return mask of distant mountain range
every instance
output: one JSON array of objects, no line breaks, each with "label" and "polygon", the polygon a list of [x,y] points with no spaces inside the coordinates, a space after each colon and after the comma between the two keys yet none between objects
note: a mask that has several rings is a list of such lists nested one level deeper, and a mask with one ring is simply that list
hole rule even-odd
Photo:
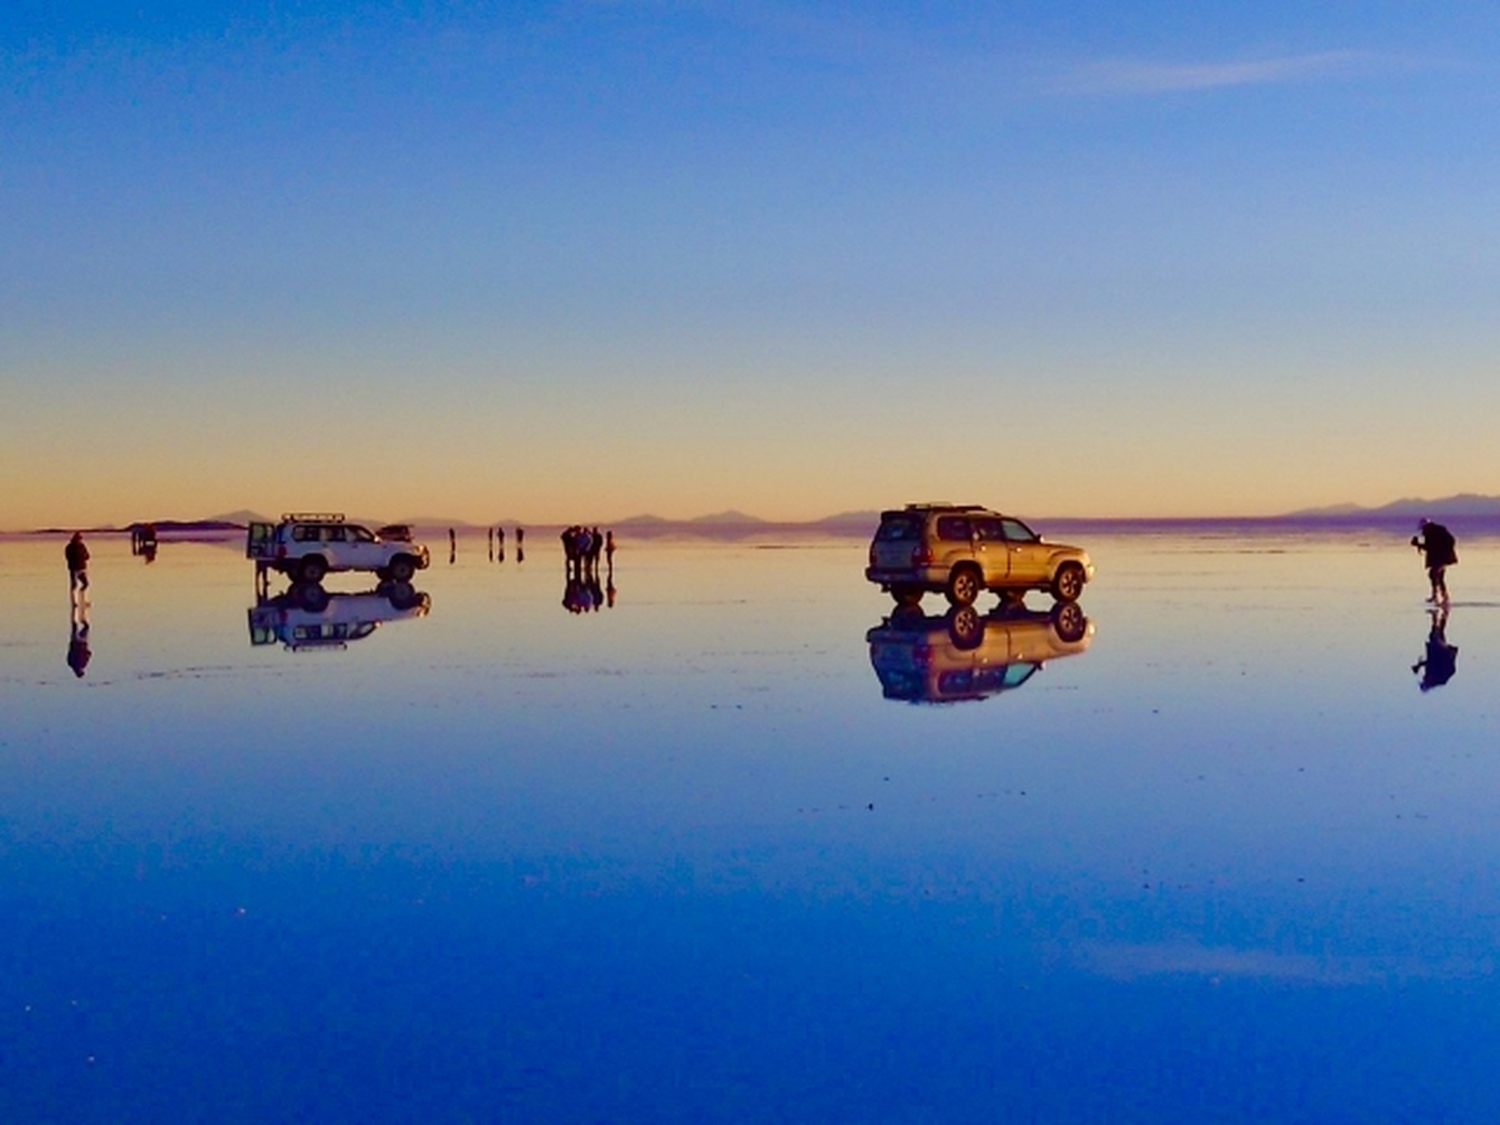
[{"label": "distant mountain range", "polygon": [[845,512],[811,521],[771,521],[735,510],[727,510],[684,520],[673,520],[650,514],[641,514],[611,523],[610,527],[643,529],[650,528],[721,528],[766,529],[844,527],[857,525],[872,528],[879,522],[879,510]]},{"label": "distant mountain range", "polygon": [[1447,497],[1434,499],[1405,498],[1377,507],[1365,507],[1350,503],[1301,510],[1289,513],[1280,518],[1296,520],[1333,520],[1337,521],[1403,519],[1414,521],[1422,517],[1441,518],[1500,519],[1500,496],[1462,493]]},{"label": "distant mountain range", "polygon": [[[1375,508],[1348,503],[1296,510],[1275,517],[1159,518],[1054,519],[1039,522],[1071,524],[1192,523],[1236,523],[1295,522],[1344,523],[1414,521],[1423,517],[1464,521],[1500,521],[1500,496],[1464,493],[1438,499],[1404,498]],[[879,523],[879,509],[846,511],[811,521],[772,521],[732,509],[686,519],[668,519],[647,512],[616,521],[596,521],[600,526],[646,534],[656,533],[745,534],[761,531],[872,531]],[[250,522],[275,522],[273,518],[246,508],[198,520],[154,520],[158,535],[188,537],[196,535],[219,536],[244,529]],[[449,527],[468,535],[492,526],[463,520],[420,516],[390,521],[352,517],[349,521],[376,528],[388,522],[406,524],[427,535],[443,535]],[[125,531],[132,524],[83,529],[99,533]],[[538,530],[552,529],[562,524],[543,523],[532,525]],[[72,528],[42,528],[39,533],[62,533]],[[499,525],[513,529],[519,521],[504,520]]]}]

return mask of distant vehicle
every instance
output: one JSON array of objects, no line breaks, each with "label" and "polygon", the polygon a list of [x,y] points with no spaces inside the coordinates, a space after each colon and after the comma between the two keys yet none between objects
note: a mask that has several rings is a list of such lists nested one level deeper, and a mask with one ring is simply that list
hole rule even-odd
[{"label": "distant vehicle", "polygon": [[279,523],[251,523],[248,528],[246,554],[260,566],[275,569],[302,583],[317,585],[328,572],[367,571],[395,582],[409,582],[417,571],[428,567],[431,555],[426,547],[411,542],[409,528],[404,539],[381,536],[360,525],[347,523],[342,515],[327,513],[293,513],[284,515]]},{"label": "distant vehicle", "polygon": [[890,617],[867,632],[871,663],[886,698],[919,703],[941,703],[981,699],[1015,689],[1030,681],[1047,661],[1080,654],[1089,647],[1095,628],[1075,601],[1064,601],[1053,606],[1050,612],[1033,611],[1015,603],[1003,603],[986,616],[969,606],[955,607],[945,616],[928,616],[917,607],[898,607]]},{"label": "distant vehicle", "polygon": [[1021,593],[1030,589],[1049,590],[1057,601],[1076,601],[1095,571],[1087,553],[1078,547],[1047,543],[1020,520],[978,506],[929,503],[907,505],[904,509],[884,511],[870,548],[866,577],[888,591],[899,604],[915,606],[925,592],[942,592],[956,606],[970,606],[984,590]]},{"label": "distant vehicle", "polygon": [[431,608],[430,596],[405,583],[390,582],[363,593],[330,593],[315,585],[295,584],[284,594],[259,600],[247,613],[252,646],[282,643],[288,650],[341,649],[372,634],[383,623],[426,616]]}]

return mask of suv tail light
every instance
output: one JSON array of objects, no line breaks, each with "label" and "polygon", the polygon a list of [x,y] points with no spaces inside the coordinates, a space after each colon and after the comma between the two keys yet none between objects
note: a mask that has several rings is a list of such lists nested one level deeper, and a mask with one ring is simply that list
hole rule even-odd
[{"label": "suv tail light", "polygon": [[922,566],[931,564],[934,560],[934,554],[930,547],[923,545],[918,547],[913,551],[912,558],[913,565]]}]

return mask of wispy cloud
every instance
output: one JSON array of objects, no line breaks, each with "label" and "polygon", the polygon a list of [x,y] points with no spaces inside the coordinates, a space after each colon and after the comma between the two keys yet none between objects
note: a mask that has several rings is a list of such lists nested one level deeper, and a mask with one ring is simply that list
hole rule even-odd
[{"label": "wispy cloud", "polygon": [[1407,956],[1385,958],[1314,956],[1269,950],[1208,946],[1190,942],[1166,942],[1158,944],[1089,944],[1073,950],[1070,958],[1081,968],[1111,979],[1128,980],[1170,975],[1195,976],[1217,980],[1239,978],[1294,981],[1326,985],[1360,985],[1397,979],[1459,980],[1492,975],[1495,966],[1491,960],[1456,956],[1426,958]]},{"label": "wispy cloud", "polygon": [[1334,50],[1314,53],[1245,60],[1173,64],[1124,59],[1109,60],[1081,66],[1060,82],[1061,92],[1111,94],[1148,94],[1281,84],[1352,78],[1403,66],[1397,60],[1359,50]]}]

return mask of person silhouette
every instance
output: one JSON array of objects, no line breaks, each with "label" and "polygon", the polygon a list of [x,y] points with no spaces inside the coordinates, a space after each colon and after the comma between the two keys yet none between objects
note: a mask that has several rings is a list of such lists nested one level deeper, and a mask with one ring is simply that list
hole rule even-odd
[{"label": "person silhouette", "polygon": [[65,548],[65,558],[69,573],[70,602],[74,604],[82,604],[86,602],[85,595],[89,585],[87,566],[90,556],[81,532],[74,532]]},{"label": "person silhouette", "polygon": [[1458,648],[1447,641],[1445,633],[1448,617],[1448,611],[1440,606],[1431,610],[1431,625],[1423,659],[1412,666],[1412,673],[1423,676],[1418,686],[1423,693],[1445,684],[1455,675]]},{"label": "person silhouette", "polygon": [[1419,522],[1419,533],[1410,540],[1411,545],[1423,553],[1431,587],[1431,593],[1427,600],[1437,606],[1447,607],[1450,601],[1445,579],[1446,567],[1457,564],[1456,543],[1450,531],[1442,525],[1424,518]]}]

